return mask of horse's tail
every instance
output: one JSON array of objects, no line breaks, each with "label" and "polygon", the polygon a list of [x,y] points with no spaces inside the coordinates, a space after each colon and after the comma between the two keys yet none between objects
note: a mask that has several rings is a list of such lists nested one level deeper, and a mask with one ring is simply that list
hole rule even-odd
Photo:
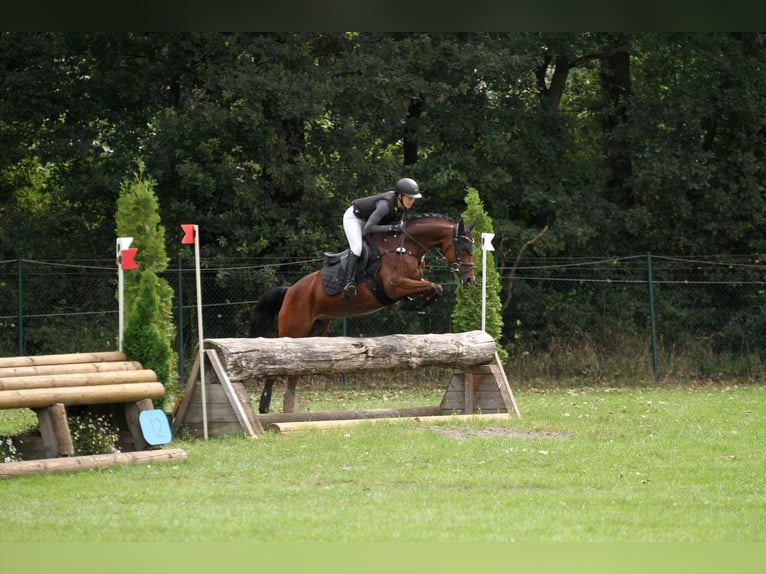
[{"label": "horse's tail", "polygon": [[288,288],[284,286],[280,286],[272,289],[261,296],[252,309],[250,315],[250,322],[249,337],[278,337],[278,332],[277,317]]}]

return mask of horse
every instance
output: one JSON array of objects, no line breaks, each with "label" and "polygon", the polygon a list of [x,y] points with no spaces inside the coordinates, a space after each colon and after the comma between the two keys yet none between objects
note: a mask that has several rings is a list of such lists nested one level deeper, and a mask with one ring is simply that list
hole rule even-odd
[{"label": "horse", "polygon": [[[382,233],[373,233],[366,237],[365,246],[356,276],[357,296],[344,300],[343,288],[345,264],[350,249],[337,253],[326,253],[323,268],[304,276],[292,285],[275,287],[261,296],[251,311],[249,337],[289,337],[324,336],[333,320],[360,316],[376,312],[389,305],[398,304],[402,310],[417,310],[436,301],[443,293],[443,286],[424,279],[425,254],[435,249],[439,258],[447,263],[464,288],[475,284],[473,253],[474,241],[471,232],[475,224],[466,225],[439,214],[422,214],[414,217],[403,225],[402,230]],[[299,377],[289,376],[283,399],[283,413],[294,412],[295,390]],[[273,380],[267,378],[259,401],[259,413],[269,413]]]}]

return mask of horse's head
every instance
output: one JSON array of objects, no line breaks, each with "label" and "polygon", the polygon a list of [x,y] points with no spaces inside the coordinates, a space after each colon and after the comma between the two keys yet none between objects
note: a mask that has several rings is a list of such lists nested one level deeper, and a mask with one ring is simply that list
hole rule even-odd
[{"label": "horse's head", "polygon": [[464,288],[475,284],[474,263],[473,258],[474,242],[471,232],[475,224],[466,227],[462,220],[458,223],[447,217],[436,214],[422,214],[414,217],[407,224],[405,232],[402,236],[400,248],[405,252],[410,252],[402,246],[407,242],[408,248],[412,248],[413,254],[419,257],[426,251],[436,248],[441,252],[441,257],[447,261],[451,270],[458,275],[460,283]]},{"label": "horse's head", "polygon": [[452,249],[444,249],[443,251],[445,256],[451,265],[451,269],[458,275],[461,286],[468,287],[475,284],[475,268],[473,259],[474,245],[474,240],[471,232],[476,223],[474,223],[466,227],[462,220],[456,225],[455,223],[452,242]]}]

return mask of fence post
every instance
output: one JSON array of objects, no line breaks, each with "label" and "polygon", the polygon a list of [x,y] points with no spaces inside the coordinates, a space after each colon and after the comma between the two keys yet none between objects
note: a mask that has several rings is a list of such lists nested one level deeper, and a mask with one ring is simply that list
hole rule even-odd
[{"label": "fence post", "polygon": [[17,266],[18,310],[17,333],[18,331],[18,356],[25,356],[24,347],[23,301],[23,269],[22,258],[17,258]]},{"label": "fence post", "polygon": [[651,253],[647,253],[647,279],[649,299],[651,334],[652,347],[653,369],[655,382],[659,382],[658,356],[656,330],[653,284]]},{"label": "fence post", "polygon": [[184,335],[183,296],[183,261],[182,256],[179,252],[178,259],[178,286],[177,290],[178,320],[178,350],[179,379],[183,385],[184,381]]}]

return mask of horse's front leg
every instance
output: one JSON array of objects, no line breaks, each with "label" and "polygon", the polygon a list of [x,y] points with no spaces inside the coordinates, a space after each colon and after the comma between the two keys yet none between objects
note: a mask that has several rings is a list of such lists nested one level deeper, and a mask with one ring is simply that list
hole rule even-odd
[{"label": "horse's front leg", "polygon": [[295,375],[289,376],[288,375],[286,389],[283,396],[283,413],[291,413],[295,412],[295,401],[296,387],[300,377]]},{"label": "horse's front leg", "polygon": [[421,280],[417,280],[407,279],[396,286],[389,295],[391,298],[399,301],[400,309],[405,310],[412,310],[419,309],[428,304],[432,303],[443,295],[443,287],[439,284]]}]

